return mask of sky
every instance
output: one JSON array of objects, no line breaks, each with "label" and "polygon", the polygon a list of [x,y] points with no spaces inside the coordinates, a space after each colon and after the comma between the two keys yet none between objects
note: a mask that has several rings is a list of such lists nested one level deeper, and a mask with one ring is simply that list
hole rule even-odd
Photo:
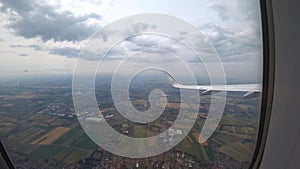
[{"label": "sky", "polygon": [[[76,1],[68,0],[0,0],[0,29],[1,33],[0,40],[0,78],[53,75],[72,74],[81,51],[89,42],[91,36],[111,23],[128,16],[145,13],[157,13],[175,16],[189,23],[202,32],[209,40],[215,48],[221,58],[227,78],[242,82],[260,82],[262,74],[262,41],[259,4],[258,0],[176,0],[127,0],[80,0]],[[127,53],[139,51],[147,45],[151,47],[158,43],[165,49],[176,52],[184,51],[173,40],[163,37],[147,36],[143,35],[130,38],[125,40],[114,48],[111,57],[103,61],[105,73],[113,72],[110,65],[122,60]],[[132,60],[132,65],[144,62],[153,62],[152,56],[157,64],[166,63],[173,63],[168,54],[158,53],[161,55],[145,55]],[[201,75],[205,70],[201,63],[186,55],[183,59],[190,63],[193,71]],[[96,61],[92,57],[83,57],[81,62],[88,64]],[[141,26],[137,29],[151,29]],[[132,67],[128,64],[128,70]],[[214,65],[214,62],[208,64]]]}]

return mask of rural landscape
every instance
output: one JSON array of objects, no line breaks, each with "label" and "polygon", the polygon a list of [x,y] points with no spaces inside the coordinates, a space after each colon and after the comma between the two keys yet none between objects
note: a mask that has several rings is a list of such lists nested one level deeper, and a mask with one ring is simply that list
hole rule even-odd
[{"label": "rural landscape", "polygon": [[[52,81],[54,82],[10,85],[0,88],[0,133],[6,149],[14,164],[16,169],[37,168],[68,168],[72,169],[89,168],[183,168],[216,168],[221,169],[244,168],[248,166],[253,155],[257,137],[260,103],[259,97],[245,99],[242,92],[228,92],[224,115],[212,137],[204,143],[199,143],[199,136],[208,114],[210,103],[210,95],[201,95],[201,100],[196,122],[192,129],[180,143],[170,150],[157,156],[140,159],[134,159],[117,156],[106,151],[91,140],[81,127],[78,118],[85,118],[91,121],[96,119],[77,116],[73,107],[71,81]],[[138,138],[160,135],[161,140],[161,144],[171,144],[160,132],[168,129],[168,135],[181,135],[182,131],[175,128],[170,128],[178,113],[180,106],[180,90],[171,87],[168,81],[159,79],[157,80],[141,79],[131,84],[130,89],[131,103],[139,110],[145,110],[149,108],[148,96],[151,90],[159,88],[166,93],[168,101],[166,108],[161,116],[154,121],[146,124],[139,124],[128,120],[121,116],[114,106],[110,92],[110,79],[96,82],[96,94],[102,118],[108,122],[115,130],[122,134]]]}]

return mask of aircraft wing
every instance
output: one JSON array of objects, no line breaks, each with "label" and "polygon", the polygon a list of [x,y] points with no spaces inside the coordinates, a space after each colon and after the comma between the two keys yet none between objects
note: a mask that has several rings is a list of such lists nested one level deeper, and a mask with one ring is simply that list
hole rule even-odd
[{"label": "aircraft wing", "polygon": [[202,94],[209,94],[212,92],[232,91],[243,92],[245,92],[245,95],[242,97],[249,98],[258,96],[261,92],[261,84],[243,84],[225,85],[187,85],[179,84],[175,79],[170,77],[169,79],[173,87],[183,89],[197,90],[201,90],[203,91]]},{"label": "aircraft wing", "polygon": [[250,98],[254,97],[259,96],[262,90],[262,88],[261,84],[244,84],[224,85],[186,85],[178,83],[172,75],[166,71],[161,69],[155,68],[149,68],[142,71],[151,70],[157,70],[162,72],[166,74],[168,79],[172,85],[173,87],[183,89],[197,90],[201,90],[202,92],[200,93],[205,94],[209,94],[213,92],[231,91],[234,92],[234,91],[239,92],[245,92],[244,96],[242,97],[246,98]]}]

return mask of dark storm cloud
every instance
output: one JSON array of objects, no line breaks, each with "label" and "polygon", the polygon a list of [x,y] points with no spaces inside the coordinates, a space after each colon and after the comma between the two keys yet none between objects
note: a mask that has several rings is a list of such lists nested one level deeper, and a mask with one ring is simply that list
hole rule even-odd
[{"label": "dark storm cloud", "polygon": [[90,19],[100,19],[100,16],[95,14],[91,14],[79,16],[76,16],[72,13],[68,11],[58,11],[55,7],[48,4],[37,1],[27,0],[3,0],[1,9],[3,13],[9,11],[8,9],[15,11],[16,12],[11,14],[9,28],[11,28],[15,31],[16,35],[22,36],[26,38],[33,38],[38,37],[45,41],[51,40],[58,41],[79,41],[84,40],[90,37],[100,26],[94,25],[88,25],[87,22]]}]

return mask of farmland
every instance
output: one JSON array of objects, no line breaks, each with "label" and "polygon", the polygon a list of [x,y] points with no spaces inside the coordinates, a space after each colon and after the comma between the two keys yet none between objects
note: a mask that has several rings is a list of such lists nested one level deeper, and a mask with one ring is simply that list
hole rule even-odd
[{"label": "farmland", "polygon": [[[67,87],[54,87],[50,85],[46,87],[8,88],[0,93],[0,136],[7,146],[11,156],[15,159],[15,163],[35,169],[45,165],[50,165],[54,168],[67,168],[71,166],[75,168],[85,167],[86,168],[93,168],[93,166],[100,166],[105,169],[111,166],[118,168],[118,164],[122,164],[130,166],[135,166],[138,161],[142,168],[150,168],[156,166],[168,165],[173,167],[190,165],[210,168],[217,167],[221,164],[227,168],[240,168],[247,165],[251,159],[253,154],[257,132],[257,120],[258,115],[254,113],[258,107],[254,106],[259,104],[257,99],[242,100],[238,94],[229,94],[224,113],[220,122],[212,136],[204,142],[199,142],[199,138],[202,128],[206,121],[208,110],[210,106],[210,96],[202,96],[197,118],[191,131],[182,139],[180,143],[168,151],[157,156],[141,159],[131,159],[118,156],[110,153],[92,141],[82,128],[77,118],[72,103],[71,92],[71,88]],[[182,124],[172,125],[179,111],[180,106],[189,109],[198,105],[184,103],[180,104],[180,97],[179,93],[165,84],[164,88],[168,102],[165,110],[159,118],[147,124],[137,124],[121,116],[113,105],[111,96],[108,94],[110,85],[104,84],[101,89],[97,90],[97,95],[102,115],[112,128],[116,130],[121,134],[136,138],[150,137],[158,135],[163,131],[173,128],[179,136],[182,132],[180,129],[185,129],[189,126]],[[139,110],[146,110],[150,107],[147,100],[150,89],[139,90],[140,86],[138,85],[131,88],[132,92],[131,97],[132,104]],[[118,140],[123,147],[122,151],[133,151],[124,140]],[[169,140],[162,136],[160,144],[169,144]],[[149,143],[151,148],[156,149],[157,143]],[[150,87],[158,87],[154,85]]]},{"label": "farmland", "polygon": [[36,140],[31,143],[32,144],[43,144],[47,145],[52,144],[52,143],[63,135],[70,130],[70,128],[62,127],[58,127],[56,128],[43,136]]}]

